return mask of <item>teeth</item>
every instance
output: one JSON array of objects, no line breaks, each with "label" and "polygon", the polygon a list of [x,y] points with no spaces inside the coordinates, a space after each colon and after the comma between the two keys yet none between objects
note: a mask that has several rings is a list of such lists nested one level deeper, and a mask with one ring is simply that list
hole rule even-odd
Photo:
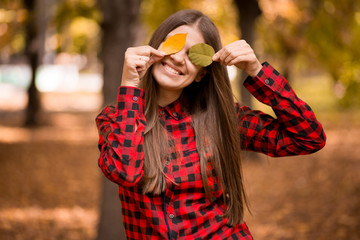
[{"label": "teeth", "polygon": [[180,75],[180,72],[177,71],[169,66],[170,65],[165,64],[165,69],[170,72],[177,75]]}]

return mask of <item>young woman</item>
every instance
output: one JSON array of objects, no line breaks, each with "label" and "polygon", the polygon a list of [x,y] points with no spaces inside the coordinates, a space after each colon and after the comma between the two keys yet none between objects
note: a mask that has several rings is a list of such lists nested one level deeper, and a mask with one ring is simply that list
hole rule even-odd
[{"label": "young woman", "polygon": [[[98,116],[96,120],[99,131],[100,167],[107,178],[118,184],[124,224],[128,239],[253,239],[243,219],[244,211],[247,205],[241,170],[240,149],[261,152],[271,156],[285,156],[314,153],[325,145],[325,135],[321,125],[308,105],[298,98],[285,79],[268,63],[260,64],[251,47],[243,39],[222,47],[217,29],[211,20],[200,12],[193,10],[182,10],[172,15],[162,23],[154,33],[148,46],[130,48],[126,51],[122,77],[116,106],[108,106]],[[277,120],[259,111],[255,111],[234,102],[230,84],[226,69],[231,64],[247,72],[248,76],[243,85],[260,101],[272,107],[277,116]],[[209,67],[200,67],[193,64],[188,57],[188,51],[194,44],[205,43],[211,45],[215,50],[214,61]],[[180,51],[169,56],[159,50],[166,38],[179,33],[187,33],[186,43]]]}]

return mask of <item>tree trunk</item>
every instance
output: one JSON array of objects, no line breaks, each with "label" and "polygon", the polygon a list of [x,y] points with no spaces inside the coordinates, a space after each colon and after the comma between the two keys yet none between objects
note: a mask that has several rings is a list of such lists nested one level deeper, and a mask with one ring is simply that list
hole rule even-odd
[{"label": "tree trunk", "polygon": [[31,71],[32,72],[30,85],[27,91],[28,101],[26,108],[25,122],[25,126],[30,127],[32,127],[38,125],[39,121],[38,116],[41,109],[40,100],[40,95],[38,90],[35,85],[36,73],[38,66],[39,66],[37,58],[37,54],[27,54],[30,61]]},{"label": "tree trunk", "polygon": [[[127,48],[133,45],[136,39],[137,33],[139,29],[137,18],[138,18],[141,0],[97,0],[103,14],[102,30],[103,34],[101,56],[103,64],[103,77],[104,81],[103,90],[103,105],[116,104],[117,91],[121,81],[121,77],[124,59],[124,54]],[[111,182],[103,176],[103,189],[100,218],[98,228],[97,240],[115,240],[126,239],[125,231],[122,222],[122,217],[119,197],[117,191],[117,185]]]},{"label": "tree trunk", "polygon": [[36,0],[24,0],[24,4],[29,13],[29,16],[26,29],[26,42],[25,53],[28,59],[31,69],[32,73],[31,82],[28,91],[28,103],[26,108],[25,125],[28,126],[34,126],[38,124],[38,116],[40,109],[40,98],[39,93],[35,85],[36,71],[40,64],[41,58],[41,42],[39,38],[40,33],[39,26],[37,19],[39,11],[38,6],[39,5]]},{"label": "tree trunk", "polygon": [[120,84],[124,58],[124,54],[127,48],[133,45],[137,35],[139,28],[137,19],[138,17],[141,0],[134,0],[130,1],[126,0],[97,0],[103,13],[102,29],[103,33],[101,57],[103,64],[103,70],[104,84],[103,86],[104,104],[112,104],[116,102],[117,89]]},{"label": "tree trunk", "polygon": [[[245,40],[248,44],[252,45],[254,41],[254,34],[255,20],[261,13],[257,0],[233,0],[238,10],[239,16],[239,26],[241,30],[241,38]],[[243,86],[243,79],[247,76],[245,72],[243,72],[240,79],[239,84],[240,91],[242,104],[251,107],[251,95]]]}]

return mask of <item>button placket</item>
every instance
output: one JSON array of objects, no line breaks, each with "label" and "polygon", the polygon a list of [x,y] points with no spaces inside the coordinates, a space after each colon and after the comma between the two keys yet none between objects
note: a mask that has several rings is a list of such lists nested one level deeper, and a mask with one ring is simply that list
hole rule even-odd
[{"label": "button placket", "polygon": [[173,220],[175,216],[174,213],[174,202],[173,198],[174,192],[173,193],[174,189],[173,186],[169,186],[171,187],[167,188],[165,192],[166,196],[166,201],[164,202],[167,214],[167,217]]}]

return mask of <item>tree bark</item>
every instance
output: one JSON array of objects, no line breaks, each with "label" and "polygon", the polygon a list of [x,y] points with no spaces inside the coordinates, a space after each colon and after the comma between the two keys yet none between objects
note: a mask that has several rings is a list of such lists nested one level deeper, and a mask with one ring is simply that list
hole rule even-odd
[{"label": "tree bark", "polygon": [[[124,59],[124,54],[127,48],[133,45],[136,39],[137,33],[139,29],[137,18],[138,18],[141,0],[97,0],[103,14],[102,30],[103,34],[102,42],[101,57],[103,64],[103,77],[104,81],[103,90],[103,105],[116,104],[117,90],[120,85]],[[111,182],[103,176],[103,190],[97,239],[100,240],[114,240],[127,239],[122,221],[122,217],[120,203],[117,190],[117,185]]]},{"label": "tree bark", "polygon": [[[236,6],[238,10],[239,16],[239,25],[241,32],[241,38],[245,40],[248,44],[252,45],[254,41],[254,33],[255,21],[257,17],[261,15],[261,11],[258,4],[257,0],[235,0],[233,1]],[[239,84],[240,91],[242,104],[251,107],[252,103],[251,102],[251,95],[243,86],[243,79],[247,76],[246,73],[242,72],[241,77]]]},{"label": "tree bark", "polygon": [[117,1],[109,0],[97,0],[103,13],[103,21],[101,26],[103,34],[102,42],[101,57],[103,64],[103,71],[104,83],[103,88],[104,104],[112,104],[116,102],[117,89],[121,82],[121,75],[123,66],[124,56],[126,49],[134,44],[139,28],[137,19],[138,17],[141,0],[115,0]]},{"label": "tree bark", "polygon": [[41,62],[41,42],[39,38],[40,34],[39,24],[38,23],[37,18],[39,14],[38,4],[36,0],[24,0],[24,4],[29,13],[29,17],[27,22],[26,33],[26,42],[25,53],[29,62],[31,68],[32,74],[30,85],[28,89],[28,102],[26,107],[25,126],[34,126],[38,124],[38,117],[40,109],[40,99],[39,92],[35,85],[36,73],[37,69]]}]

